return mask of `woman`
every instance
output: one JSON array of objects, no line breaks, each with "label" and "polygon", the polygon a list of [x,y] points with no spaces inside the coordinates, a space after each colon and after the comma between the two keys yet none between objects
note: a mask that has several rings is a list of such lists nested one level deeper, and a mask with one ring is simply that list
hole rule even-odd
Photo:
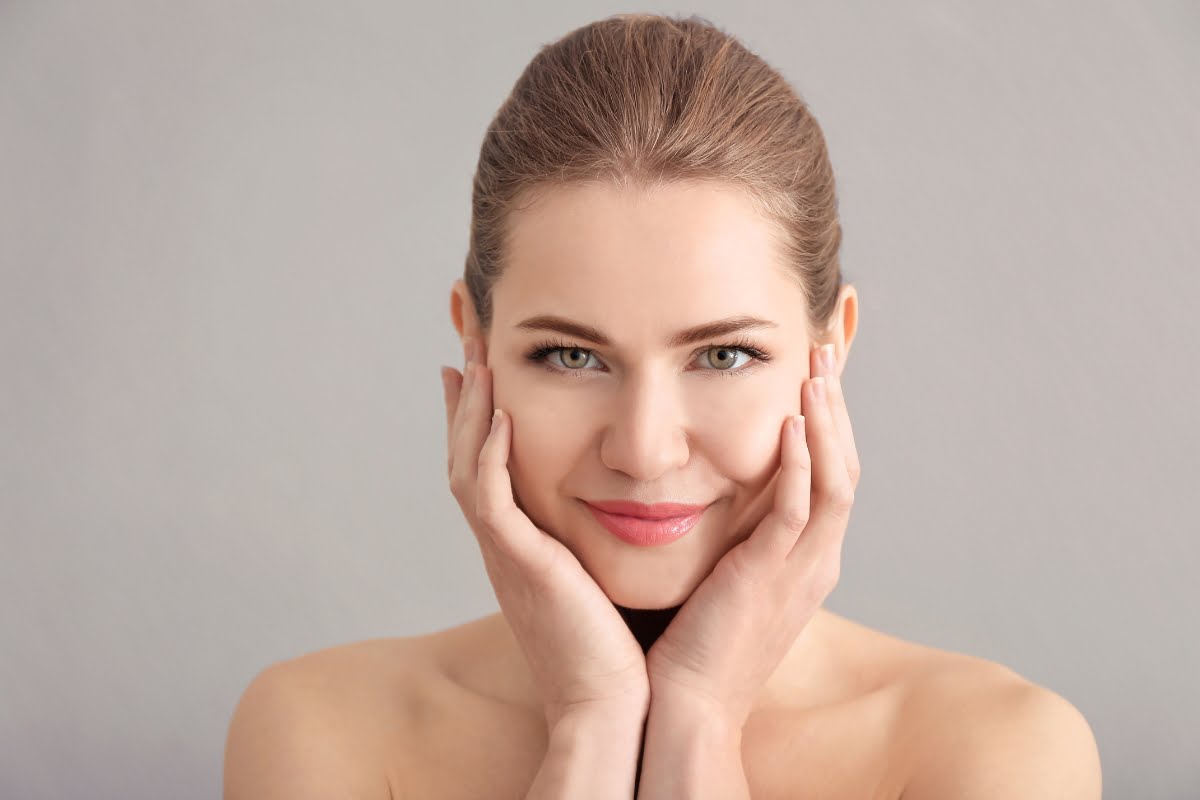
[{"label": "woman", "polygon": [[339,646],[273,666],[251,683],[236,711],[227,746],[226,797],[560,798],[732,798],[1099,798],[1099,772],[1090,731],[1074,706],[998,664],[901,641],[820,608],[839,576],[840,552],[861,470],[840,379],[857,327],[857,292],[841,280],[834,178],[819,125],[786,82],[758,57],[704,21],[626,14],[586,26],[539,51],[490,126],[475,179],[471,245],[464,276],[451,291],[451,318],[464,343],[465,373],[444,367],[450,486],[478,542],[501,612],[433,635]]}]

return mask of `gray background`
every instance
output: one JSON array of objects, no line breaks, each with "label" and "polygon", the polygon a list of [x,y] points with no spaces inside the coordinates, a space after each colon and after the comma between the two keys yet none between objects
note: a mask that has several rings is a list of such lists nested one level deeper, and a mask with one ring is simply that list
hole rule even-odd
[{"label": "gray background", "polygon": [[[267,664],[347,641],[431,632],[496,610],[475,543],[446,485],[440,364],[461,365],[447,301],[466,249],[471,177],[484,127],[537,47],[584,23],[629,8],[601,3],[454,4],[206,2],[0,3],[0,797],[218,797],[226,726],[242,689]],[[1197,346],[1200,18],[1195,2],[724,4],[638,9],[699,13],[738,36],[791,79],[823,123],[840,183],[845,271],[861,292],[861,325],[844,378],[864,470],[831,609],[904,638],[997,660],[1070,699],[1091,721],[1103,756],[1106,798],[1200,798],[1197,614]]]}]

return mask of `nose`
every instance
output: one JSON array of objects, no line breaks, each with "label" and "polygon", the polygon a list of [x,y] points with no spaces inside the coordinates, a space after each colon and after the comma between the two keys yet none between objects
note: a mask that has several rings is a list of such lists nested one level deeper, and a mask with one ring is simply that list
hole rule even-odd
[{"label": "nose", "polygon": [[636,480],[644,482],[653,481],[671,470],[685,465],[689,457],[689,446],[683,422],[686,416],[679,400],[679,387],[672,377],[650,374],[633,375],[620,387],[610,420],[602,436],[600,453],[602,462],[611,469],[622,472]]}]

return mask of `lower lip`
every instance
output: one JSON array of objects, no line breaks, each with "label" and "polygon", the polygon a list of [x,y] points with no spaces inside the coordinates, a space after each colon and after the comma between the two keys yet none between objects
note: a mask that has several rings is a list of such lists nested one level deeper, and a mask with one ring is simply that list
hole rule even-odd
[{"label": "lower lip", "polygon": [[650,519],[607,513],[587,503],[588,508],[596,519],[615,536],[625,542],[636,546],[649,547],[664,545],[681,538],[699,521],[707,507],[687,516],[659,519]]}]

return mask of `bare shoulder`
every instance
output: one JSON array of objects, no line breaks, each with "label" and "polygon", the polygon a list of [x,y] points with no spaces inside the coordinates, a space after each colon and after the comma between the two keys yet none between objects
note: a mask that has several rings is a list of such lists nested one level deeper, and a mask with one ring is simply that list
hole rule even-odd
[{"label": "bare shoulder", "polygon": [[963,654],[927,649],[930,658],[909,691],[905,729],[909,770],[901,800],[995,800],[1018,796],[1035,800],[1101,800],[1101,773],[1098,749],[1091,727],[1081,712],[1063,696],[1033,682],[1003,664]]},{"label": "bare shoulder", "polygon": [[[521,704],[530,686],[518,668],[520,655],[506,648],[501,615],[496,614],[434,632],[412,636],[370,639],[323,649],[270,665],[249,684],[235,712],[226,749],[226,800],[248,797],[261,798],[351,797],[363,800],[437,796],[473,797],[492,796],[505,775],[515,786],[531,779],[545,735],[541,713],[530,713]],[[462,764],[480,765],[480,772],[463,775]],[[291,767],[286,787],[279,776]],[[230,785],[246,787],[231,793]],[[310,794],[297,790],[302,783]]]},{"label": "bare shoulder", "polygon": [[406,637],[373,639],[326,648],[270,665],[257,674],[242,693],[231,718],[225,746],[224,800],[243,798],[295,798],[335,796],[383,800],[392,796],[394,777],[389,774],[392,746],[403,727],[408,700],[421,694],[406,690],[407,679],[425,673],[420,639]]}]

